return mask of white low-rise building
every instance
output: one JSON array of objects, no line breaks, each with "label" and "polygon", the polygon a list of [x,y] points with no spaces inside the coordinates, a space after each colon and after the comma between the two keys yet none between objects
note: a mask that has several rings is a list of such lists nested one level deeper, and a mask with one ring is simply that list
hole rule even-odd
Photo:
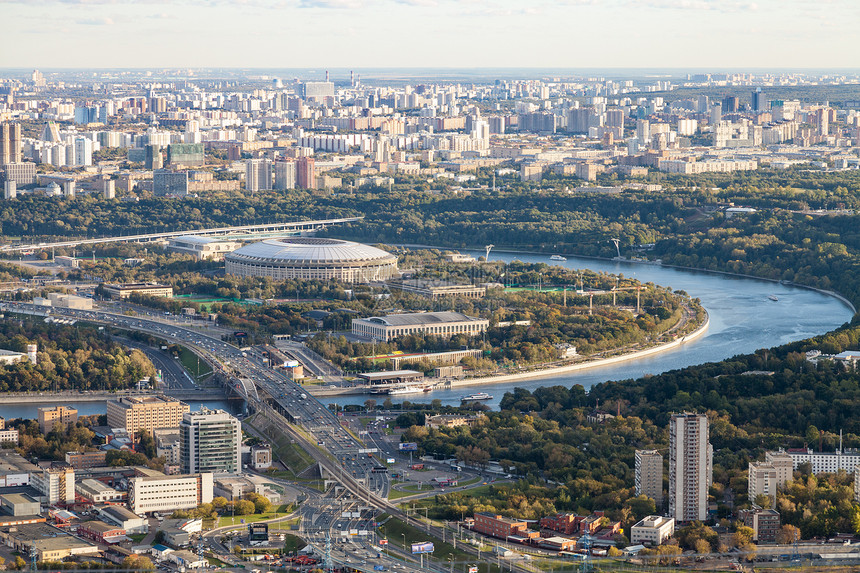
[{"label": "white low-rise building", "polygon": [[170,238],[167,246],[167,250],[173,252],[192,255],[199,260],[213,260],[217,261],[224,260],[225,255],[238,249],[243,245],[240,242],[220,240],[212,237],[208,237],[189,235]]},{"label": "white low-rise building", "polygon": [[214,481],[212,472],[187,475],[154,475],[130,478],[128,492],[128,503],[131,510],[138,515],[154,512],[164,512],[168,513],[181,509],[195,508],[204,503],[210,503],[213,498]]},{"label": "white low-rise building", "polygon": [[635,524],[631,529],[631,543],[634,544],[640,543],[644,545],[660,545],[670,538],[674,534],[675,522],[674,518],[659,516],[648,516]]}]

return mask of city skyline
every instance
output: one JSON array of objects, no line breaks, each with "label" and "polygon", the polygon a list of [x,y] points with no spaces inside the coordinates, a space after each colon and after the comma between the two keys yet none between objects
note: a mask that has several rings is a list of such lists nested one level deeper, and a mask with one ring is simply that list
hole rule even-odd
[{"label": "city skyline", "polygon": [[451,0],[250,0],[239,1],[191,0],[175,5],[159,0],[132,2],[125,0],[0,0],[0,10],[7,24],[0,55],[0,67],[115,68],[162,66],[263,68],[270,67],[534,67],[547,68],[682,67],[715,68],[724,67],[835,68],[857,66],[851,57],[858,35],[853,25],[860,17],[860,5],[846,0],[831,0],[823,2],[761,0],[757,2],[704,0],[561,0],[541,2],[525,6],[512,0],[455,2]]}]

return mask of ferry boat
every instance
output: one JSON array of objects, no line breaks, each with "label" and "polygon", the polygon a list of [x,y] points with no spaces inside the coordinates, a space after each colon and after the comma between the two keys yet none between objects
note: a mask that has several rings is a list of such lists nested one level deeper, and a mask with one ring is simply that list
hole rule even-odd
[{"label": "ferry boat", "polygon": [[566,257],[556,254],[555,254],[550,257],[550,260],[559,261],[565,261],[567,260]]},{"label": "ferry boat", "polygon": [[460,397],[461,401],[477,401],[490,400],[494,397],[484,392],[462,396]]},{"label": "ferry boat", "polygon": [[768,296],[768,299],[772,301],[777,301],[779,300],[777,296],[772,294]]},{"label": "ferry boat", "polygon": [[387,394],[391,396],[396,395],[417,394],[425,392],[425,388],[423,387],[406,385],[401,387],[392,388],[388,390]]}]

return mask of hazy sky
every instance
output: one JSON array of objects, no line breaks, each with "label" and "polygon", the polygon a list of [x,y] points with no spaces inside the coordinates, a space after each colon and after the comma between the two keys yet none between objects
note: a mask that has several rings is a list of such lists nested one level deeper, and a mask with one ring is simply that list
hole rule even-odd
[{"label": "hazy sky", "polygon": [[0,0],[0,21],[4,22],[0,43],[0,67],[300,67],[680,67],[684,68],[823,67],[860,67],[860,0],[305,0]]}]

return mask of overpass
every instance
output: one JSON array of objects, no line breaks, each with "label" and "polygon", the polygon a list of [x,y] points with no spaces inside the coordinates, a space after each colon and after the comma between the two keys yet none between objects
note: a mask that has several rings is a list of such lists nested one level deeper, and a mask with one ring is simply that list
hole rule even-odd
[{"label": "overpass", "polygon": [[254,225],[208,228],[204,229],[191,229],[180,231],[84,239],[75,239],[64,241],[13,246],[7,245],[0,246],[0,252],[12,252],[38,250],[54,248],[111,243],[150,242],[186,235],[205,236],[222,236],[228,238],[262,238],[266,236],[274,236],[321,230],[333,225],[355,222],[362,220],[364,216],[343,218],[305,221],[269,223]]}]

